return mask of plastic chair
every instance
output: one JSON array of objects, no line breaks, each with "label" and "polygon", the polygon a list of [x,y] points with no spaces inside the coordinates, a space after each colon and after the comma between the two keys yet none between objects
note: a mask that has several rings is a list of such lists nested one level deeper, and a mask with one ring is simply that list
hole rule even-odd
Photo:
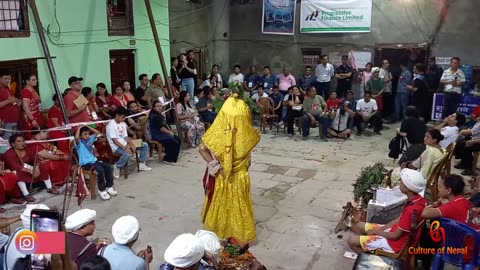
[{"label": "plastic chair", "polygon": [[[445,262],[457,266],[461,266],[461,268],[466,270],[473,269],[480,265],[480,258],[478,254],[480,243],[480,235],[472,228],[466,225],[450,219],[442,218],[440,220],[440,226],[445,230],[445,235],[443,235],[444,241],[444,251],[440,254],[437,252],[434,257],[432,269],[437,270],[443,270]],[[473,256],[471,260],[464,262],[464,255],[460,254],[452,254],[452,252],[448,252],[448,248],[459,249],[467,247],[467,252]],[[467,246],[465,242],[466,242],[467,237],[471,238]],[[473,248],[469,245],[473,245]]]}]

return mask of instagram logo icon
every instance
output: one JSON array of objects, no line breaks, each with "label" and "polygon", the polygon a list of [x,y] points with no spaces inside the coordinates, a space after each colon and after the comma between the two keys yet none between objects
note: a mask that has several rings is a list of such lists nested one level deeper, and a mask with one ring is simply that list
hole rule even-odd
[{"label": "instagram logo icon", "polygon": [[19,252],[26,255],[35,253],[35,252],[37,248],[38,238],[37,234],[31,231],[24,231],[20,233],[16,237],[15,241],[16,247]]}]

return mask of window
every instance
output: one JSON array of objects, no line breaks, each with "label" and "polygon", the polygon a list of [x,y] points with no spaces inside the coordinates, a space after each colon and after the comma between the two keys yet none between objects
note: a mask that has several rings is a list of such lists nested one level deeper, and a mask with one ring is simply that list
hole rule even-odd
[{"label": "window", "polygon": [[107,8],[108,28],[108,32],[109,36],[134,36],[133,13],[133,9],[132,0],[107,0]]},{"label": "window", "polygon": [[30,35],[26,4],[25,0],[0,0],[0,37],[27,37]]},{"label": "window", "polygon": [[315,66],[320,63],[321,51],[321,49],[302,48],[303,64],[303,65],[308,66]]}]

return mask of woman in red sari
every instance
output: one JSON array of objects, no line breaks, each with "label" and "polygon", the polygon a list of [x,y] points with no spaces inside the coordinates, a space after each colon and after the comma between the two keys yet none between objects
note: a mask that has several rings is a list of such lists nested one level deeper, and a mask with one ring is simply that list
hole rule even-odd
[{"label": "woman in red sari", "polygon": [[123,108],[127,109],[127,105],[130,100],[128,98],[124,93],[124,91],[122,87],[122,85],[116,85],[114,89],[113,95],[109,97],[109,105],[112,111],[113,111],[120,107],[125,107]]},{"label": "woman in red sari", "polygon": [[98,114],[98,115],[102,120],[111,119],[110,113],[109,102],[110,95],[108,92],[104,83],[98,83],[96,86],[97,91],[95,95],[96,95],[95,100],[97,106],[100,110]]},{"label": "woman in red sari", "polygon": [[129,101],[131,101],[135,100],[135,99],[131,91],[130,81],[125,80],[123,81],[122,82],[122,87],[124,91],[124,95],[126,96]]},{"label": "woman in red sari", "polygon": [[[0,158],[0,204],[3,204],[8,201],[14,204],[22,204],[25,202],[20,198],[21,194],[18,186],[18,182],[17,175],[13,172],[5,168],[4,163],[1,156]],[[0,213],[4,213],[6,211],[4,208],[0,208]]]},{"label": "woman in red sari", "polygon": [[[47,192],[54,194],[60,193],[56,189],[64,184],[69,171],[69,156],[59,150],[50,142],[37,142],[28,144],[28,147],[33,153],[37,153],[37,163],[40,169],[40,174],[39,179],[44,180],[47,188]],[[48,139],[48,133],[44,131],[32,131],[33,140],[38,141],[43,141]],[[46,181],[52,182],[50,184]]]},{"label": "woman in red sari", "polygon": [[[20,121],[20,130],[28,130],[37,129],[40,127],[45,125],[45,120],[42,114],[41,109],[41,101],[40,97],[35,89],[38,83],[37,77],[34,75],[27,75],[26,83],[24,88],[21,92],[22,104],[24,117]],[[31,133],[24,133],[27,139],[31,138]]]},{"label": "woman in red sari", "polygon": [[[54,105],[49,109],[48,114],[48,120],[47,127],[50,128],[59,127],[63,127],[64,121],[63,115],[61,111],[58,95],[55,93],[52,99],[54,101]],[[69,140],[62,140],[56,142],[57,148],[64,153],[68,154],[70,153]],[[51,139],[56,139],[68,137],[65,130],[56,130],[54,131],[50,131],[48,135]]]}]

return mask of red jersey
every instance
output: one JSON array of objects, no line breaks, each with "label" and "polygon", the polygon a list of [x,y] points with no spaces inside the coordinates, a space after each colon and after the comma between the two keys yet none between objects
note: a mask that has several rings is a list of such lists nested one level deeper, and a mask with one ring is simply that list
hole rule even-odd
[{"label": "red jersey", "polygon": [[[1,108],[0,109],[0,119],[4,121],[6,123],[17,123],[19,119],[20,115],[20,111],[18,106],[10,103],[5,106]],[[12,97],[11,92],[10,94],[10,89],[2,85],[0,85],[0,102],[2,102],[6,100],[10,97]]]},{"label": "red jersey", "polygon": [[461,223],[466,224],[476,230],[480,232],[480,219],[479,214],[472,210],[473,207],[469,201],[460,195],[456,197],[451,201],[438,207],[442,217],[454,220]]},{"label": "red jersey", "polygon": [[341,101],[341,100],[337,98],[338,99],[333,100],[329,98],[326,102],[327,104],[327,110],[336,109],[336,108]]},{"label": "red jersey", "polygon": [[[68,92],[68,94],[64,97],[64,101],[65,105],[67,111],[71,111],[78,110],[78,107],[75,105],[74,100],[76,100],[80,95],[81,94],[77,92],[72,90]],[[77,115],[73,117],[69,117],[70,122],[73,123],[83,122],[87,122],[90,120],[90,116],[86,109],[85,108],[82,112]]]}]

